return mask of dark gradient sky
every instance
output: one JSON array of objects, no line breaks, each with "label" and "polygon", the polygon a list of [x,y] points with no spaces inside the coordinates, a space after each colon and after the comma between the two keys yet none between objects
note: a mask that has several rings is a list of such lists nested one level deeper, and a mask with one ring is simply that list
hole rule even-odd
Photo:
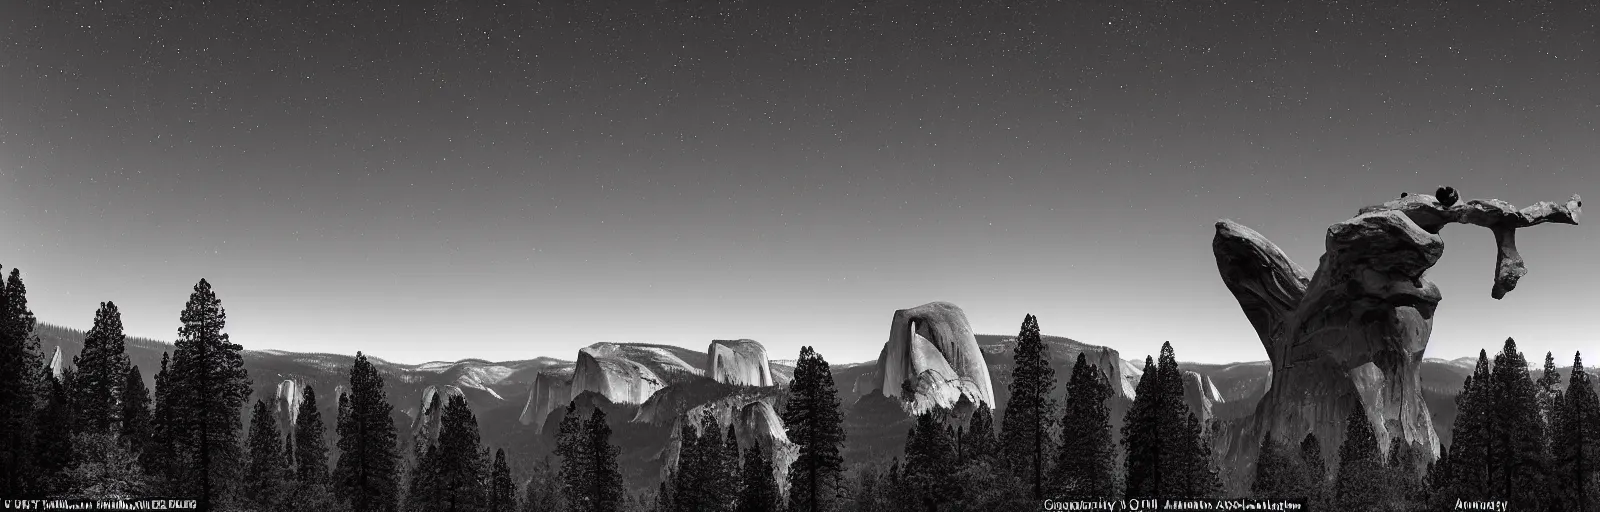
[{"label": "dark gradient sky", "polygon": [[[116,300],[131,334],[172,339],[190,286],[209,278],[228,310],[233,339],[249,348],[372,353],[396,361],[564,357],[595,341],[643,341],[702,348],[711,338],[757,338],[780,360],[811,343],[834,363],[875,359],[894,310],[942,299],[963,306],[978,332],[1014,334],[1026,312],[1038,314],[1044,332],[1116,347],[1133,360],[1171,339],[1181,359],[1217,362],[1266,358],[1250,326],[1218,278],[1209,243],[1216,218],[1234,218],[1264,233],[1311,271],[1328,225],[1399,194],[1454,184],[1468,198],[1500,198],[1519,205],[1600,191],[1600,39],[1595,2],[1400,2],[1403,7],[1344,2],[1037,1],[703,2],[435,2],[434,8],[372,6],[380,2],[15,1],[0,8],[0,265],[23,268],[34,308],[42,320],[87,328],[99,300]],[[1495,249],[1487,229],[1447,227],[1447,254],[1431,275],[1445,292],[1428,356],[1457,358],[1515,335],[1526,350],[1569,354],[1600,340],[1600,234],[1591,226],[1550,225],[1518,234],[1531,272],[1505,301],[1489,298]]]}]

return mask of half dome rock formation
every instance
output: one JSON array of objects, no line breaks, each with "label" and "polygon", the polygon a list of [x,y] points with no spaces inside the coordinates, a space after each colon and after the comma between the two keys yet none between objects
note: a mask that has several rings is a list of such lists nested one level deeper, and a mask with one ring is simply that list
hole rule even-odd
[{"label": "half dome rock formation", "polygon": [[913,308],[896,311],[892,319],[889,338],[878,358],[877,373],[881,379],[878,386],[886,396],[899,398],[905,388],[915,389],[915,396],[901,399],[911,414],[919,414],[935,405],[952,407],[963,393],[976,402],[995,403],[990,374],[964,312],[957,306],[944,302],[934,302]]},{"label": "half dome rock formation", "polygon": [[1488,227],[1496,237],[1498,252],[1491,296],[1500,300],[1527,271],[1515,245],[1515,229],[1546,223],[1578,224],[1582,200],[1576,195],[1564,204],[1545,202],[1519,210],[1499,200],[1472,200],[1456,205],[1425,194],[1412,194],[1380,205],[1362,208],[1355,217],[1332,225],[1325,234],[1325,252],[1315,273],[1310,276],[1261,234],[1230,220],[1218,220],[1212,246],[1221,278],[1238,302],[1264,345],[1272,367],[1270,387],[1250,417],[1218,447],[1235,463],[1246,469],[1254,461],[1261,437],[1269,431],[1278,438],[1298,439],[1313,431],[1322,442],[1324,453],[1334,453],[1343,440],[1345,419],[1356,406],[1366,409],[1381,448],[1387,450],[1393,435],[1421,448],[1430,460],[1438,458],[1439,442],[1417,378],[1441,292],[1423,275],[1443,254],[1442,227],[1453,222]]},{"label": "half dome rock formation", "polygon": [[719,382],[736,385],[761,386],[771,386],[775,384],[764,346],[754,340],[743,339],[739,340],[715,340],[710,343],[707,352],[707,376]]}]

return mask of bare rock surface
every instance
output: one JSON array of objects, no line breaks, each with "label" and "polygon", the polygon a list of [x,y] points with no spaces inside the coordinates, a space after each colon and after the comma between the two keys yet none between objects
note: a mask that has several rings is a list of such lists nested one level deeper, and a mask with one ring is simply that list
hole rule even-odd
[{"label": "bare rock surface", "polygon": [[1323,444],[1323,453],[1335,453],[1343,438],[1345,417],[1356,407],[1365,408],[1384,451],[1394,436],[1419,447],[1433,460],[1439,455],[1439,443],[1417,375],[1430,334],[1434,312],[1441,299],[1439,289],[1423,275],[1443,254],[1442,227],[1454,223],[1484,226],[1495,234],[1498,254],[1490,294],[1498,300],[1514,289],[1527,270],[1515,243],[1515,230],[1545,223],[1578,224],[1582,200],[1576,195],[1562,204],[1544,202],[1519,210],[1500,200],[1469,200],[1460,204],[1453,189],[1440,190],[1446,201],[1427,194],[1408,194],[1384,204],[1362,208],[1354,218],[1330,225],[1325,238],[1325,251],[1314,274],[1309,274],[1262,235],[1229,219],[1216,222],[1213,250],[1222,280],[1239,303],[1260,338],[1271,362],[1270,386],[1252,416],[1217,438],[1216,447],[1229,462],[1250,471],[1262,436],[1269,431],[1277,438],[1298,439],[1313,431]]}]

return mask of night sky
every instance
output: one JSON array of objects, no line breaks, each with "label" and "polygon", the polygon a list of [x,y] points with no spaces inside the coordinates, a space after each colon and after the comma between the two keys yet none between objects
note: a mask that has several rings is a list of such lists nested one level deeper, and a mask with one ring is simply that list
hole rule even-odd
[{"label": "night sky", "polygon": [[[942,299],[963,306],[978,333],[1015,334],[1025,313],[1038,314],[1044,332],[1114,347],[1133,360],[1172,340],[1180,359],[1213,362],[1266,359],[1253,330],[1219,279],[1210,248],[1214,220],[1231,217],[1261,232],[1312,271],[1328,225],[1398,195],[1453,184],[1465,198],[1500,198],[1518,205],[1600,194],[1600,11],[1595,2],[1341,2],[1121,0],[1055,1],[762,1],[434,2],[431,9],[362,1],[11,1],[0,2],[0,262],[21,269],[41,321],[88,328],[99,300],[119,303],[130,334],[173,340],[189,289],[202,277],[211,281],[227,309],[233,339],[247,348],[370,354],[397,361],[562,357],[596,341],[655,342],[701,349],[712,339],[756,338],[781,360],[812,344],[833,363],[875,360],[894,310]],[[1595,226],[1538,225],[1517,236],[1531,272],[1503,302],[1489,298],[1495,250],[1488,230],[1458,224],[1445,229],[1448,251],[1431,275],[1444,292],[1428,356],[1459,358],[1516,336],[1524,350],[1565,359],[1600,339],[1600,235]]]}]

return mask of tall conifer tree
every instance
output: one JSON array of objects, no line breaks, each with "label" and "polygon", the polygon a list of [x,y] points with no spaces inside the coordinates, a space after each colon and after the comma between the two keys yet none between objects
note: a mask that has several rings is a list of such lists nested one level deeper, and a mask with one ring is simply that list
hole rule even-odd
[{"label": "tall conifer tree", "polygon": [[517,510],[517,487],[514,481],[503,449],[496,449],[491,474],[489,490],[488,512],[511,512]]},{"label": "tall conifer tree", "polygon": [[736,508],[736,512],[762,512],[778,510],[779,504],[779,491],[774,476],[771,460],[757,439],[744,453],[741,475],[741,491]]},{"label": "tall conifer tree", "polygon": [[915,425],[909,432],[905,452],[905,466],[900,476],[908,494],[915,498],[917,510],[935,511],[955,497],[957,489],[953,489],[955,464],[954,443],[940,418],[946,414],[941,408],[935,408],[918,415]]},{"label": "tall conifer tree", "polygon": [[347,502],[352,512],[394,512],[399,505],[399,460],[395,425],[391,417],[393,406],[387,401],[381,376],[364,354],[358,352],[350,372],[350,391],[341,398],[341,417],[337,425],[339,456],[335,466],[335,494]]},{"label": "tall conifer tree", "polygon": [[1312,510],[1324,510],[1328,504],[1327,497],[1328,480],[1327,475],[1327,463],[1322,454],[1320,440],[1312,433],[1308,433],[1302,440],[1299,446],[1299,457],[1305,469],[1302,488],[1298,494],[1306,498],[1309,506]]},{"label": "tall conifer tree", "polygon": [[328,477],[328,453],[325,429],[317,403],[317,396],[313,387],[308,385],[304,389],[302,399],[296,416],[294,442],[295,475],[297,480],[304,485],[326,485]]},{"label": "tall conifer tree", "polygon": [[1370,422],[1363,407],[1356,406],[1348,417],[1345,440],[1339,451],[1339,464],[1334,499],[1338,510],[1375,510],[1388,503],[1381,456]]},{"label": "tall conifer tree", "polygon": [[129,363],[123,373],[123,379],[119,393],[121,400],[119,416],[121,420],[119,436],[121,440],[136,458],[141,453],[149,440],[151,432],[151,398],[148,390],[144,383],[139,367]]},{"label": "tall conifer tree", "polygon": [[1451,449],[1452,463],[1451,480],[1447,494],[1456,498],[1469,501],[1487,498],[1494,463],[1490,451],[1490,441],[1493,437],[1491,417],[1495,392],[1486,351],[1481,350],[1474,372],[1464,380],[1463,390],[1455,399],[1458,411],[1457,418],[1452,427],[1452,444]]},{"label": "tall conifer tree", "polygon": [[1600,396],[1596,395],[1592,382],[1579,354],[1575,354],[1571,375],[1557,415],[1556,430],[1553,436],[1553,489],[1557,490],[1554,508],[1579,512],[1592,512],[1600,509],[1600,490],[1597,486],[1597,479],[1600,475]]},{"label": "tall conifer tree", "polygon": [[169,353],[164,352],[155,379],[154,404],[151,419],[150,440],[140,455],[140,464],[155,483],[155,490],[169,497],[179,496],[177,476],[179,453],[177,449],[177,430],[180,428],[174,415],[174,395]]},{"label": "tall conifer tree", "polygon": [[845,439],[840,403],[828,363],[808,345],[801,350],[790,384],[790,398],[782,414],[787,437],[798,446],[798,456],[790,466],[788,475],[789,483],[788,504],[791,512],[819,512],[836,510],[844,493],[841,449]]},{"label": "tall conifer tree", "polygon": [[1162,465],[1164,445],[1161,441],[1159,426],[1159,412],[1160,392],[1158,370],[1154,359],[1147,356],[1143,371],[1136,386],[1135,400],[1125,416],[1121,442],[1125,454],[1124,488],[1126,497],[1136,499],[1166,497],[1172,485],[1170,476],[1164,474]]},{"label": "tall conifer tree", "polygon": [[248,457],[243,476],[243,497],[258,510],[275,510],[283,500],[285,485],[285,463],[283,459],[281,438],[272,407],[263,400],[258,399],[253,407],[247,441]]},{"label": "tall conifer tree", "polygon": [[1062,445],[1059,452],[1054,479],[1057,496],[1089,499],[1108,498],[1114,494],[1115,454],[1107,403],[1111,396],[1111,389],[1107,378],[1097,366],[1089,364],[1085,355],[1079,353],[1067,386],[1068,395],[1062,420]]},{"label": "tall conifer tree", "polygon": [[589,490],[587,494],[589,508],[580,510],[591,512],[607,512],[620,510],[624,505],[626,497],[625,485],[618,464],[619,448],[609,442],[612,431],[607,422],[604,410],[597,407],[590,415],[584,426],[590,459],[590,471],[591,481],[587,482]]},{"label": "tall conifer tree", "polygon": [[1531,377],[1526,360],[1518,350],[1513,339],[1508,338],[1501,352],[1496,355],[1492,376],[1494,393],[1493,406],[1490,416],[1492,424],[1489,454],[1493,461],[1491,478],[1488,483],[1490,495],[1509,501],[1510,507],[1522,510],[1536,510],[1543,507],[1543,482],[1546,463],[1544,437],[1538,400],[1538,388]]},{"label": "tall conifer tree", "polygon": [[592,510],[592,501],[588,497],[588,483],[594,479],[592,458],[582,416],[577,412],[576,402],[570,402],[559,425],[555,454],[561,459],[559,477],[564,501],[576,512]]},{"label": "tall conifer tree", "polygon": [[1053,369],[1049,366],[1037,319],[1034,315],[1027,314],[1018,335],[1014,356],[1013,376],[1009,386],[1010,395],[1001,424],[999,448],[1011,464],[1012,472],[1021,477],[1035,502],[1044,498],[1044,484],[1049,470],[1047,466],[1055,451],[1051,430],[1054,424],[1056,403],[1052,396],[1056,382]]},{"label": "tall conifer tree", "polygon": [[72,359],[76,371],[70,392],[76,414],[75,431],[86,433],[106,433],[115,432],[120,422],[120,391],[126,382],[126,370],[129,365],[124,346],[125,340],[120,312],[113,302],[102,302],[96,313],[92,327],[86,334],[82,351]]},{"label": "tall conifer tree", "polygon": [[46,403],[37,413],[35,439],[33,444],[35,459],[32,465],[35,480],[32,486],[37,495],[48,497],[60,497],[65,495],[71,488],[68,472],[75,457],[72,434],[76,422],[72,408],[69,388],[75,377],[75,372],[69,370],[58,380],[52,373],[44,376],[47,393]]},{"label": "tall conifer tree", "polygon": [[996,442],[992,409],[987,401],[981,401],[969,422],[968,427],[962,438],[962,458],[972,461],[986,460],[994,454]]},{"label": "tall conifer tree", "polygon": [[441,426],[436,449],[435,474],[431,481],[434,486],[423,490],[436,499],[437,507],[429,509],[441,512],[473,512],[482,509],[489,490],[485,486],[489,476],[489,470],[481,453],[481,438],[476,418],[462,395],[451,395],[448,400],[441,416]]},{"label": "tall conifer tree", "polygon": [[7,280],[0,288],[0,496],[17,497],[37,496],[30,492],[28,477],[36,473],[30,467],[33,461],[35,408],[41,401],[42,362],[37,338],[34,334],[35,320],[28,306],[25,287],[18,269],[13,268]]},{"label": "tall conifer tree", "polygon": [[243,364],[240,345],[232,343],[226,329],[226,313],[207,280],[202,279],[196,285],[180,317],[182,324],[173,354],[171,371],[173,417],[179,426],[175,433],[178,447],[184,456],[181,481],[185,482],[184,494],[195,497],[201,509],[209,510],[221,506],[230,495],[236,482],[241,461],[240,444],[242,407],[250,393],[250,382]]}]

